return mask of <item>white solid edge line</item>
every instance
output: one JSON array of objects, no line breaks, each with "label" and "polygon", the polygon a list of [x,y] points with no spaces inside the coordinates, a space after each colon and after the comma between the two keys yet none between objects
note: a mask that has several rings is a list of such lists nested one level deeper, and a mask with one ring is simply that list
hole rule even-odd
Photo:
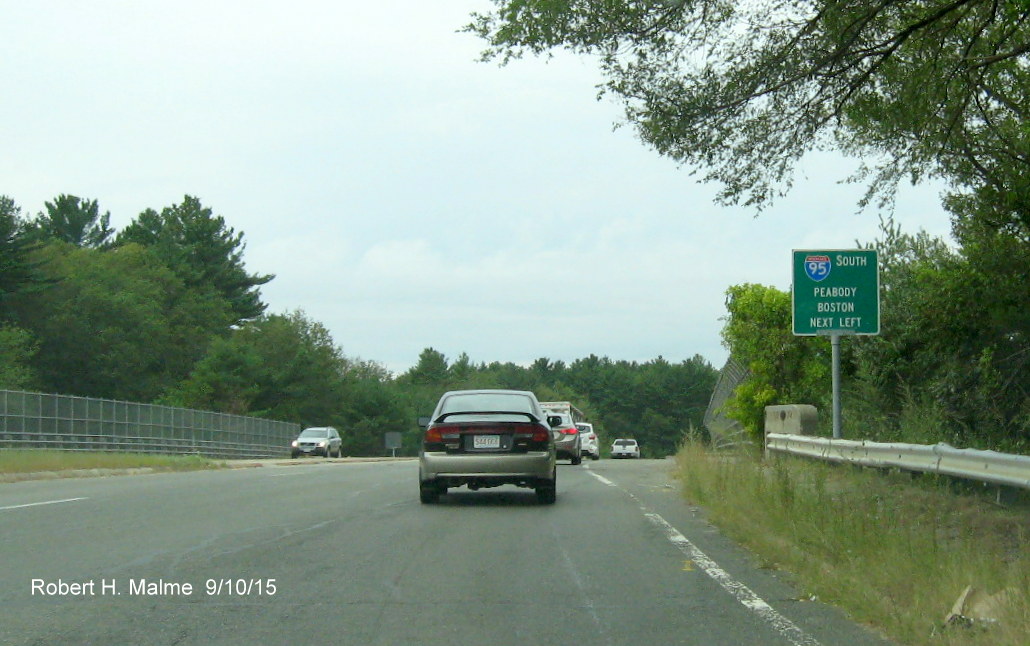
[{"label": "white solid edge line", "polygon": [[668,540],[693,561],[693,563],[732,595],[740,603],[763,619],[792,644],[796,646],[821,646],[819,642],[807,634],[791,621],[779,613],[743,583],[735,580],[713,560],[698,548],[663,518],[659,515],[642,508],[646,517],[654,524],[665,530]]},{"label": "white solid edge line", "polygon": [[71,502],[89,499],[85,497],[74,498],[47,501],[0,507],[0,511],[10,510],[14,509],[38,506],[48,505]]},{"label": "white solid edge line", "polygon": [[[782,615],[744,584],[734,579],[724,570],[660,515],[649,510],[633,493],[623,490],[628,496],[634,500],[647,519],[665,532],[666,538],[701,570],[728,592],[743,606],[756,614],[771,626],[794,646],[822,646],[819,642]],[[608,486],[619,487],[615,483],[589,470],[590,474]]]}]

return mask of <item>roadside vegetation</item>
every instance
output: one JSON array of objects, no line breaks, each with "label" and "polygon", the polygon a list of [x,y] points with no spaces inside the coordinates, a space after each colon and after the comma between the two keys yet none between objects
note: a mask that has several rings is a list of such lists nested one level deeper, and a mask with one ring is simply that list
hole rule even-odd
[{"label": "roadside vegetation", "polygon": [[[709,521],[753,552],[764,566],[790,572],[803,600],[816,599],[841,607],[853,618],[906,645],[959,645],[1024,646],[1030,629],[1030,502],[1025,496],[1008,509],[994,504],[988,492],[942,479],[832,465],[785,456],[762,457],[753,451],[714,452],[699,443],[686,443],[677,455],[678,471],[687,500],[704,508]],[[963,613],[972,620],[956,619],[946,626],[946,617],[968,585],[974,587]]]},{"label": "roadside vegetation", "polygon": [[48,450],[15,449],[0,450],[0,476],[8,476],[8,479],[17,479],[25,474],[44,472],[53,472],[66,475],[70,472],[100,470],[133,469],[147,468],[156,471],[187,471],[220,468],[224,463],[195,455],[184,456],[172,455],[158,455],[131,453],[54,451]]},{"label": "roadside vegetation", "polygon": [[[955,447],[1030,454],[1030,320],[1024,315],[1029,296],[1007,286],[1004,272],[986,273],[972,262],[968,253],[955,251],[945,241],[924,234],[906,234],[892,221],[882,222],[880,239],[860,246],[879,249],[882,329],[880,335],[848,338],[841,344],[843,424],[862,431],[857,439],[924,444],[947,442]],[[722,336],[733,360],[746,369],[746,375],[722,406],[722,412],[746,429],[754,442],[762,443],[765,406],[776,404],[813,404],[821,411],[831,411],[830,343],[826,338],[793,336],[790,293],[771,286],[744,284],[727,289],[727,314]],[[1012,255],[1013,266],[1025,274],[1030,262]],[[1007,303],[994,314],[992,299],[1004,294]],[[820,415],[823,435],[829,435],[830,414]]]}]

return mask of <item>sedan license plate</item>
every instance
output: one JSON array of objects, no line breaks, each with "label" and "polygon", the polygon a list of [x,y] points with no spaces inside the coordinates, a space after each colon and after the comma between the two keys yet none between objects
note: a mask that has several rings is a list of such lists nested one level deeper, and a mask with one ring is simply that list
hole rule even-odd
[{"label": "sedan license plate", "polygon": [[477,435],[473,437],[473,449],[496,449],[500,448],[501,444],[499,435]]}]

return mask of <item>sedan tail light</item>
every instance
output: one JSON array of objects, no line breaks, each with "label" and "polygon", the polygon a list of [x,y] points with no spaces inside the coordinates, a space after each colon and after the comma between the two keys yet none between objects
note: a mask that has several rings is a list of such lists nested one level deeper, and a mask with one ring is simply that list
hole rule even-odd
[{"label": "sedan tail light", "polygon": [[538,424],[521,423],[517,424],[491,425],[473,425],[443,424],[430,427],[424,433],[424,443],[442,443],[448,441],[456,441],[463,434],[473,434],[477,435],[486,434],[514,435],[518,438],[538,443],[546,443],[549,439],[550,435],[548,430]]},{"label": "sedan tail light", "polygon": [[457,439],[462,428],[458,425],[442,424],[441,425],[433,426],[427,429],[424,437],[424,441],[430,443],[438,443],[450,439],[450,440]]},{"label": "sedan tail light", "polygon": [[539,425],[533,424],[522,424],[515,427],[514,432],[517,438],[528,438],[531,442],[546,443],[549,438],[549,431]]}]

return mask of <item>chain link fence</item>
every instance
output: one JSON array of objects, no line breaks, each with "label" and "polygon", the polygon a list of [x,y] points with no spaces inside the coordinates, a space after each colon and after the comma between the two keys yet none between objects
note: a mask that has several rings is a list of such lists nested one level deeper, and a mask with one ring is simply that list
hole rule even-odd
[{"label": "chain link fence", "polygon": [[721,371],[704,417],[703,424],[709,433],[713,446],[717,448],[726,448],[742,444],[753,444],[742,425],[738,422],[727,417],[723,411],[723,406],[732,395],[737,386],[741,384],[747,376],[748,371],[730,356]]},{"label": "chain link fence", "polygon": [[289,450],[289,444],[301,430],[298,424],[182,408],[70,396],[0,390],[0,448],[28,448],[81,451],[85,450],[175,454],[198,454],[214,458],[259,458],[284,456]]}]

